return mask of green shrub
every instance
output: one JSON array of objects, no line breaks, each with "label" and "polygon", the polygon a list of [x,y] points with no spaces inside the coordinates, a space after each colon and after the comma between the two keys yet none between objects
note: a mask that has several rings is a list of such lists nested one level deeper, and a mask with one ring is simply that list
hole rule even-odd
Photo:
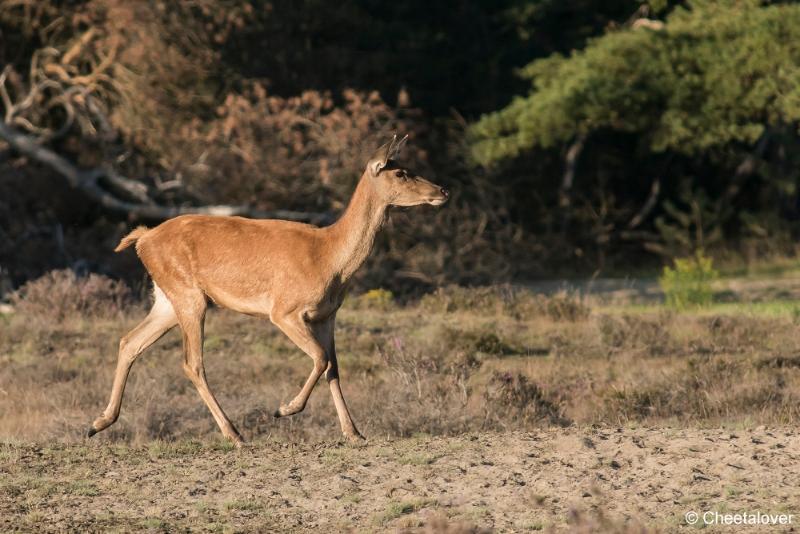
[{"label": "green shrub", "polygon": [[380,288],[372,289],[360,295],[346,298],[346,306],[352,309],[389,311],[397,307],[394,295],[391,291]]},{"label": "green shrub", "polygon": [[702,251],[698,251],[695,255],[687,258],[675,258],[673,267],[665,266],[662,275],[659,279],[659,283],[664,293],[667,305],[679,309],[698,306],[706,306],[712,303],[713,299],[712,283],[719,277],[719,273],[713,268],[712,259],[705,256]]}]

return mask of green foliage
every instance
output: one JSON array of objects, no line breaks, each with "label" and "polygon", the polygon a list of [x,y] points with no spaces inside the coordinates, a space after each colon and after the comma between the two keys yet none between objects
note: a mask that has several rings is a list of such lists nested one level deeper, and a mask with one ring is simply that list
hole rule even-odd
[{"label": "green foliage", "polygon": [[753,144],[768,126],[789,123],[800,118],[800,5],[764,5],[754,0],[744,2],[695,0],[670,12],[663,27],[635,27],[609,32],[568,57],[556,55],[533,62],[520,72],[533,83],[529,96],[519,97],[502,110],[486,115],[471,128],[473,158],[485,166],[537,147],[551,147],[585,133],[607,130],[640,134],[650,151],[672,150],[688,155],[737,143]]},{"label": "green foliage", "polygon": [[348,297],[345,302],[346,307],[354,309],[369,310],[378,310],[387,311],[395,308],[396,304],[394,294],[389,290],[381,288],[375,288],[355,297]]},{"label": "green foliage", "polygon": [[712,259],[704,255],[702,251],[697,251],[694,256],[683,258],[675,258],[674,263],[674,268],[665,265],[662,275],[659,279],[659,283],[665,295],[667,305],[680,310],[692,307],[705,306],[712,304],[713,298],[712,283],[719,278],[719,273],[714,269]]}]

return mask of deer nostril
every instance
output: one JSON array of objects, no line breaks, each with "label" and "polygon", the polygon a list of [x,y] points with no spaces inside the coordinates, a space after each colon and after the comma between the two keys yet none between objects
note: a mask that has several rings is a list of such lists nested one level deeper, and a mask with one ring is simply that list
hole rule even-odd
[{"label": "deer nostril", "polygon": [[449,198],[449,191],[446,189],[442,187],[441,189],[440,187],[440,191],[445,198]]}]

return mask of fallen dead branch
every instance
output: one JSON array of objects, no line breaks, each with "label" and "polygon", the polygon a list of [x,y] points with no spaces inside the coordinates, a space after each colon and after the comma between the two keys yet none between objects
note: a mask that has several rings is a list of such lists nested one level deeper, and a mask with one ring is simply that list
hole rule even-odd
[{"label": "fallen dead branch", "polygon": [[[0,138],[4,139],[16,151],[54,170],[64,178],[71,187],[81,190],[92,200],[106,209],[138,219],[165,219],[184,214],[229,215],[238,215],[256,218],[275,218],[319,224],[329,223],[332,219],[331,213],[303,212],[285,210],[263,211],[244,206],[222,205],[198,206],[165,206],[156,203],[148,194],[148,188],[145,184],[122,176],[110,169],[96,168],[88,170],[79,169],[65,158],[45,146],[38,144],[32,136],[23,134],[0,121]],[[131,200],[121,198],[103,186],[103,181],[127,195]]]}]

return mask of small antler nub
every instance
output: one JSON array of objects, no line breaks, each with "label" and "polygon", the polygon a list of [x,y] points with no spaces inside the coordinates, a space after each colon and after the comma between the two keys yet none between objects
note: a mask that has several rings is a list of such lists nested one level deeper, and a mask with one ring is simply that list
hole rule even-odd
[{"label": "small antler nub", "polygon": [[[398,142],[393,144],[393,146],[391,154],[391,158],[398,156],[400,152],[404,147],[408,139],[408,133]],[[396,134],[394,137],[396,138]]]}]

